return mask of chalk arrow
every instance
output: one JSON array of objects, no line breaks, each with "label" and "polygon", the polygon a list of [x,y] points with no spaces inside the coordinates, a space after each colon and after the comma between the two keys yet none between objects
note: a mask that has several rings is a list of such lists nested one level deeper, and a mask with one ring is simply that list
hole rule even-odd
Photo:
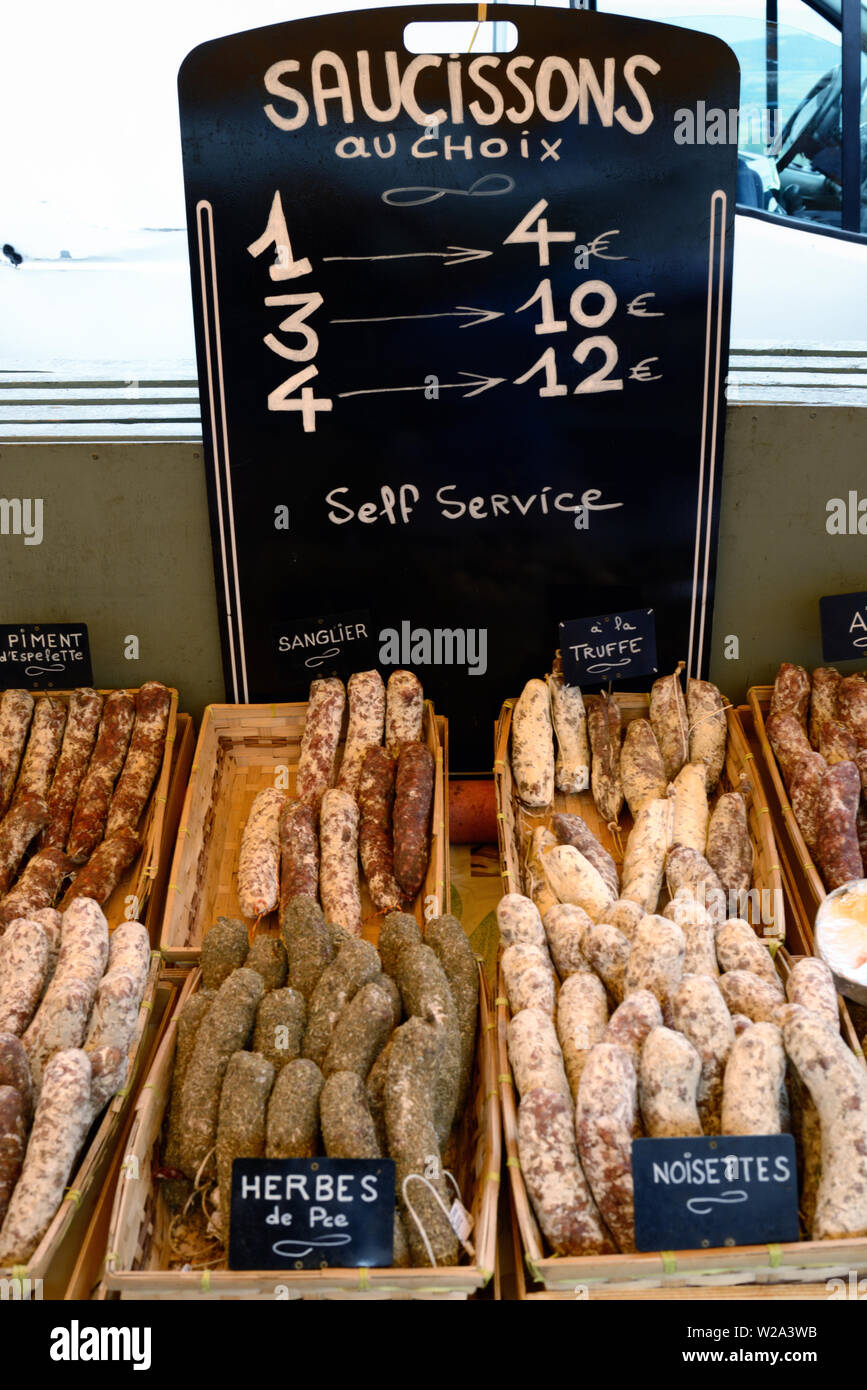
[{"label": "chalk arrow", "polygon": [[460,328],[475,326],[503,316],[503,311],[493,311],[457,305],[454,311],[358,318],[343,318],[329,320],[333,324],[370,323],[451,317],[468,318],[467,322],[460,324]]},{"label": "chalk arrow", "polygon": [[[468,380],[457,383],[437,383],[436,388],[437,392],[449,389],[461,389],[465,392],[464,399],[476,396],[491,388],[503,383],[506,379],[487,376],[469,372],[458,372]],[[416,391],[425,391],[431,388],[427,384],[393,387],[368,388],[338,393],[339,397],[348,397],[369,394]],[[468,385],[474,388],[468,390]]]},{"label": "chalk arrow", "polygon": [[443,259],[446,266],[455,266],[463,263],[488,257],[493,253],[489,251],[455,246],[449,246],[446,251],[406,253],[397,253],[382,255],[350,256],[336,256],[322,257],[323,261],[381,261],[410,258],[433,257]]}]

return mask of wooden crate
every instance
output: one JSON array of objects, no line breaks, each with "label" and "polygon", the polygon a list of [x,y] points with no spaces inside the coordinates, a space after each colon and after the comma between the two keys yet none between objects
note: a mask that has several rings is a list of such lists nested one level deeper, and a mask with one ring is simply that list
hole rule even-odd
[{"label": "wooden crate", "polygon": [[785,859],[792,886],[804,907],[804,916],[812,949],[813,926],[819,906],[826,896],[826,891],[817,867],[805,843],[792,808],[781,772],[767,736],[766,723],[774,685],[752,686],[748,691],[748,704],[762,756],[762,769],[769,792],[769,803],[776,833]]},{"label": "wooden crate", "polygon": [[[189,964],[198,962],[202,939],[220,915],[241,917],[236,888],[237,863],[241,836],[253,800],[260,790],[275,786],[275,770],[283,767],[287,791],[293,792],[307,708],[306,703],[262,705],[213,705],[206,708],[199,736],[170,875],[160,945],[166,959]],[[447,720],[436,716],[430,700],[425,702],[423,734],[436,760],[431,830],[431,854],[425,881],[413,907],[418,921],[449,911],[447,779],[448,769]],[[383,917],[375,912],[363,883],[364,937],[375,942]],[[259,930],[277,931],[276,912],[261,922]]]},{"label": "wooden crate", "polygon": [[132,1099],[150,1062],[162,1015],[170,1000],[170,993],[160,983],[161,960],[158,952],[153,952],[146,986],[129,1055],[128,1073],[123,1089],[114,1096],[100,1118],[96,1120],[83,1148],[81,1157],[71,1176],[66,1194],[41,1242],[25,1267],[0,1269],[0,1276],[42,1281],[42,1296],[51,1299],[62,1298],[112,1162],[126,1117],[132,1107]]},{"label": "wooden crate", "polygon": [[[169,1268],[169,1216],[153,1174],[170,1089],[175,1048],[176,1016],[171,1022],[140,1096],[124,1160],[128,1180],[118,1184],[112,1215],[102,1292],[107,1296],[141,1300],[182,1299],[234,1300],[282,1298],[464,1300],[487,1283],[495,1267],[501,1138],[491,1004],[481,969],[479,1026],[474,1078],[460,1137],[455,1172],[465,1202],[473,1216],[474,1263],[444,1268],[397,1269],[393,1268],[256,1271],[234,1272],[224,1268],[183,1270]],[[200,971],[196,969],[178,1006],[200,985]]]},{"label": "wooden crate", "polygon": [[[176,738],[178,699],[178,690],[172,689],[166,740],[162,764],[138,828],[142,846],[139,854],[125,871],[103,909],[111,929],[131,915],[150,928],[152,944],[156,944],[157,918],[148,919],[148,908],[154,883],[159,874],[161,857],[169,852],[169,845],[164,836],[166,810]],[[72,690],[47,690],[31,692],[35,700],[50,697],[68,705]],[[104,696],[112,692],[103,688],[99,693]],[[128,687],[130,694],[134,696],[137,688]],[[130,915],[130,907],[136,908]]]},{"label": "wooden crate", "polygon": [[[525,848],[536,825],[549,825],[553,811],[577,813],[620,865],[623,858],[622,847],[633,824],[625,803],[620,822],[622,843],[616,843],[608,827],[598,814],[590,790],[576,794],[556,793],[553,804],[544,811],[529,811],[519,803],[514,791],[509,754],[509,744],[513,701],[505,702],[495,729],[495,776],[501,868],[505,892],[524,892],[523,860]],[[782,876],[761,777],[755,774],[754,761],[735,711],[729,706],[726,710],[728,736],[726,757],[720,780],[720,791],[739,790],[742,777],[746,779],[748,824],[755,854],[753,882],[760,899],[750,898],[749,919],[762,936],[785,940],[785,914]],[[648,716],[649,696],[643,693],[615,694],[624,727],[635,718]]]},{"label": "wooden crate", "polygon": [[[678,1290],[690,1286],[715,1288],[729,1286],[813,1283],[867,1267],[867,1240],[808,1241],[779,1245],[582,1257],[548,1256],[520,1170],[517,1140],[517,1100],[507,1049],[509,1009],[501,974],[496,1001],[498,1074],[503,1122],[503,1134],[513,1213],[532,1287],[576,1297],[575,1288],[587,1288],[589,1298],[603,1288],[610,1297],[648,1290]],[[754,927],[768,937],[784,984],[794,959],[783,944],[786,929],[781,873],[760,773],[735,710],[727,708],[727,753],[721,781],[722,790],[738,788],[742,774],[749,784],[748,821],[755,852],[754,885],[766,894],[770,920],[762,923],[751,917]],[[523,892],[523,848],[535,825],[549,822],[551,810],[534,815],[519,805],[513,790],[509,754],[512,702],[506,702],[497,725],[495,773],[504,892]],[[579,813],[616,860],[622,861],[622,852],[599,817],[589,791],[574,796],[556,795],[553,809]],[[624,693],[616,696],[624,723],[647,714],[648,696]],[[844,1003],[838,996],[841,1032],[848,1045],[860,1055],[859,1043]],[[623,841],[632,821],[625,813]]]},{"label": "wooden crate", "polygon": [[150,886],[142,920],[148,931],[152,945],[158,945],[165,907],[167,888],[196,742],[196,731],[192,717],[185,713],[178,713],[169,774],[168,791],[164,809],[159,851],[152,865],[153,872],[150,877]]}]

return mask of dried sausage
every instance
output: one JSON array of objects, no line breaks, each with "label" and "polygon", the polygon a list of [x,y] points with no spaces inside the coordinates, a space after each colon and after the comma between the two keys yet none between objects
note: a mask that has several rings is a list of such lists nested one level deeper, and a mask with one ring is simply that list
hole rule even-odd
[{"label": "dried sausage", "polygon": [[360,820],[359,831],[359,847],[362,866],[374,907],[380,912],[400,911],[404,898],[394,875],[393,813],[395,790],[396,761],[385,749],[377,746],[368,750],[363,761],[359,786],[358,803]]},{"label": "dried sausage", "polygon": [[349,717],[343,756],[336,786],[353,797],[357,795],[363,759],[369,748],[381,744],[384,730],[386,699],[385,687],[377,670],[372,670],[351,675],[348,684]]},{"label": "dried sausage", "polygon": [[83,688],[72,692],[69,700],[66,724],[60,754],[47,798],[49,822],[43,843],[45,847],[65,849],[79,788],[86,772],[96,738],[103,707],[103,696],[93,689]]},{"label": "dried sausage", "polygon": [[135,717],[134,701],[127,690],[116,690],[106,697],[95,746],[85,775],[80,784],[73,813],[67,845],[69,855],[77,863],[85,863],[103,837],[113,789],[124,763]]},{"label": "dried sausage", "polygon": [[342,681],[336,678],[320,678],[311,682],[296,778],[296,795],[311,805],[318,818],[323,793],[334,785],[336,779],[339,744],[347,696]]},{"label": "dried sausage", "polygon": [[105,832],[106,839],[122,830],[135,831],[147,804],[151,790],[164,758],[171,702],[171,691],[159,682],[150,681],[144,684],[137,692],[135,698],[135,719],[125,761],[110,803]]},{"label": "dried sausage", "polygon": [[424,744],[408,744],[403,747],[397,765],[393,819],[394,877],[407,900],[412,901],[421,887],[427,871],[430,854],[430,825],[434,786],[435,759],[430,750]]},{"label": "dried sausage", "polygon": [[390,675],[386,688],[385,747],[392,760],[397,758],[404,743],[421,742],[423,733],[424,695],[422,684],[413,671],[397,670]]}]

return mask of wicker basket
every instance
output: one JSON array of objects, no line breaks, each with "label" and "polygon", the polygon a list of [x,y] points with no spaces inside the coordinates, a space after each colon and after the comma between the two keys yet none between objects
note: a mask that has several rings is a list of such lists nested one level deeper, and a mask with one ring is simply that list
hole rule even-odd
[{"label": "wicker basket", "polygon": [[99,1196],[138,1083],[150,1060],[166,998],[159,985],[161,965],[159,953],[153,952],[146,986],[129,1055],[129,1066],[124,1088],[115,1095],[89,1135],[65,1195],[48,1229],[26,1267],[0,1269],[0,1276],[42,1281],[42,1297],[61,1298]]},{"label": "wicker basket", "polygon": [[[170,875],[160,946],[166,959],[189,964],[198,962],[203,937],[220,915],[241,916],[236,893],[236,874],[240,838],[254,797],[263,789],[275,786],[275,768],[285,768],[289,792],[293,791],[307,708],[305,703],[264,705],[212,705],[206,709],[199,736]],[[427,874],[414,908],[418,922],[449,911],[447,779],[448,769],[447,721],[436,717],[431,702],[426,701],[424,717],[424,740],[436,758],[430,858]],[[362,899],[365,938],[375,941],[383,918],[375,912],[363,884]],[[262,921],[259,930],[276,931],[276,913]]]},{"label": "wicker basket", "polygon": [[[289,1298],[368,1299],[464,1299],[488,1283],[495,1266],[501,1137],[491,1008],[486,984],[480,970],[479,1032],[473,1084],[460,1136],[455,1172],[465,1202],[474,1217],[475,1263],[445,1268],[398,1269],[394,1268],[252,1271],[170,1269],[168,1213],[153,1175],[164,1115],[169,1098],[175,1046],[176,1020],[171,1021],[140,1097],[124,1159],[127,1180],[118,1185],[112,1215],[103,1287],[107,1296],[134,1299],[199,1299],[220,1300]],[[199,987],[200,971],[196,970],[178,1004]]]},{"label": "wicker basket", "polygon": [[[152,945],[156,940],[157,914],[148,912],[153,886],[159,872],[161,854],[168,853],[169,845],[164,843],[165,818],[175,746],[178,703],[178,691],[170,689],[171,700],[164,753],[160,770],[138,829],[142,844],[140,852],[124,873],[103,909],[111,929],[129,916],[130,898],[138,900],[132,915],[149,927]],[[35,700],[48,697],[67,704],[73,691],[32,691]],[[137,694],[136,688],[128,688],[131,695]],[[101,689],[100,694],[107,695],[110,691]]]},{"label": "wicker basket", "polygon": [[[509,1170],[512,1208],[528,1272],[536,1288],[583,1298],[598,1289],[628,1297],[643,1290],[675,1290],[685,1287],[765,1286],[785,1282],[813,1282],[867,1268],[867,1240],[801,1242],[777,1246],[755,1246],[587,1257],[547,1256],[520,1169],[517,1141],[517,1103],[507,1048],[509,1010],[501,975],[496,1003],[498,1067],[506,1164]],[[785,931],[782,882],[762,781],[736,711],[729,708],[726,760],[721,780],[722,790],[743,786],[742,775],[749,784],[748,819],[755,852],[754,885],[765,892],[772,909],[769,921],[752,923],[770,937],[778,970],[785,983],[794,958],[782,943]],[[547,823],[551,811],[534,816],[520,806],[513,792],[509,753],[512,702],[506,702],[497,725],[495,772],[504,892],[523,891],[522,850],[535,824]],[[590,791],[574,796],[555,796],[555,807],[580,814],[609,851],[619,859],[623,857],[596,811]],[[647,695],[625,694],[616,696],[624,723],[647,714]],[[857,1037],[842,999],[838,999],[842,1036],[860,1056]]]}]

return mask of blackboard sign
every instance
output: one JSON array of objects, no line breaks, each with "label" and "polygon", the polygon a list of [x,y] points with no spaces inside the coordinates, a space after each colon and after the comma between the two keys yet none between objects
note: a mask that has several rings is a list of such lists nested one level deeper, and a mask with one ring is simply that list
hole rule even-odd
[{"label": "blackboard sign", "polygon": [[368,669],[376,663],[378,648],[368,609],[291,619],[273,625],[272,638],[284,675],[300,673],[310,681],[325,672],[347,677],[354,671]]},{"label": "blackboard sign", "polygon": [[560,624],[560,645],[565,684],[573,686],[629,679],[644,675],[654,675],[658,672],[654,613],[651,608],[573,620]]},{"label": "blackboard sign", "polygon": [[867,659],[867,591],[824,597],[819,599],[823,660],[830,662],[849,660]]},{"label": "blackboard sign", "polygon": [[392,1264],[395,1199],[395,1163],[391,1160],[343,1160],[318,1158],[310,1159],[235,1159],[232,1174],[229,1267],[233,1269],[307,1269],[325,1267],[388,1267]]},{"label": "blackboard sign", "polygon": [[[732,51],[713,37],[646,21],[578,10],[491,5],[486,16],[516,26],[517,46],[511,53],[411,53],[402,37],[408,22],[477,20],[477,6],[454,4],[354,12],[279,24],[202,44],[186,58],[178,80],[208,486],[229,700],[303,699],[310,673],[282,659],[273,639],[288,615],[369,611],[380,669],[409,664],[449,719],[452,769],[489,770],[490,727],[504,696],[549,668],[563,613],[655,609],[662,670],[684,657],[693,676],[706,668],[713,601],[737,147],[689,139],[684,114],[738,107],[738,67]],[[409,662],[394,634],[417,633]]]},{"label": "blackboard sign", "polygon": [[87,626],[83,624],[44,624],[22,623],[18,624],[0,624],[0,688],[16,687],[34,689],[61,689],[92,686],[93,678]]},{"label": "blackboard sign", "polygon": [[794,1138],[789,1134],[761,1136],[706,1136],[695,1138],[639,1139],[633,1143],[636,1248],[640,1251],[710,1248],[736,1245],[792,1242],[798,1240],[798,1200]]}]

